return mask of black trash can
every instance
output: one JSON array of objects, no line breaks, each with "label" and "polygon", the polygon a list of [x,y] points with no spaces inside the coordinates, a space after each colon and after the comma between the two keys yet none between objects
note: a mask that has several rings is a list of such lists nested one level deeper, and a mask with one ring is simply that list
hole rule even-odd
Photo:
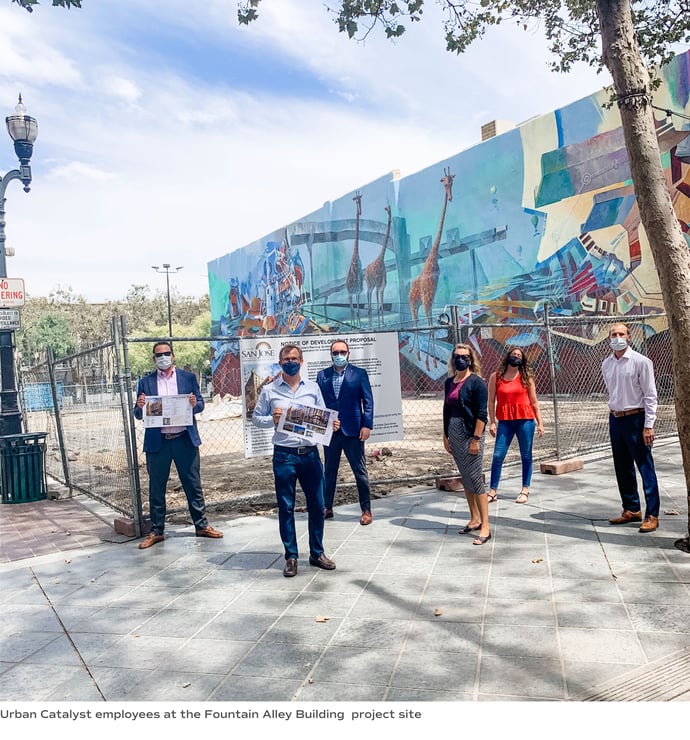
[{"label": "black trash can", "polygon": [[0,436],[0,481],[2,500],[2,504],[26,503],[47,499],[47,484],[44,465],[46,445],[45,440],[47,433],[41,432]]}]

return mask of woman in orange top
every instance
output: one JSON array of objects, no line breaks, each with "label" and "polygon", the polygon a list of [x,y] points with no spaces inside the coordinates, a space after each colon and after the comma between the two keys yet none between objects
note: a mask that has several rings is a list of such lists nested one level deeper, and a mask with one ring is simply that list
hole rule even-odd
[{"label": "woman in orange top", "polygon": [[497,490],[501,475],[503,463],[513,438],[517,435],[522,464],[522,488],[515,503],[527,503],[532,472],[532,446],[535,428],[540,438],[544,432],[532,369],[522,350],[517,347],[511,347],[507,351],[498,370],[490,376],[488,388],[488,409],[490,424],[489,428],[490,434],[496,438],[492,462],[489,497],[489,502],[497,500]]}]

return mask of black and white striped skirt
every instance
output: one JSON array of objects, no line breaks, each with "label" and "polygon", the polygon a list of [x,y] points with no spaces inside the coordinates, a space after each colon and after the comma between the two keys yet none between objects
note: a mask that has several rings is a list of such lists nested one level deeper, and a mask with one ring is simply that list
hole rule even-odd
[{"label": "black and white striped skirt", "polygon": [[463,420],[454,416],[449,422],[448,436],[452,455],[456,464],[466,492],[477,494],[486,493],[482,474],[484,449],[484,435],[479,442],[480,452],[476,455],[471,455],[468,450],[470,439],[467,435]]}]

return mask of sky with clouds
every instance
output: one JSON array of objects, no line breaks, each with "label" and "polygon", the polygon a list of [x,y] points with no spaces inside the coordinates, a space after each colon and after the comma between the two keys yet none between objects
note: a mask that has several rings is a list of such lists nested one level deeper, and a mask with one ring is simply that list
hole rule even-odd
[{"label": "sky with clouds", "polygon": [[[263,0],[259,19],[248,28],[237,25],[235,0],[83,0],[82,10],[52,8],[47,0],[31,14],[6,0],[0,0],[0,111],[12,115],[19,91],[40,129],[32,160],[33,184],[28,196],[18,183],[9,183],[6,202],[7,243],[17,254],[7,260],[9,276],[24,278],[29,296],[45,296],[58,288],[69,288],[93,302],[124,298],[132,284],[165,290],[165,277],[151,268],[164,263],[184,269],[170,277],[172,287],[184,295],[199,296],[208,291],[206,264],[397,168],[404,177],[479,142],[481,125],[497,118],[519,123],[585,96],[608,84],[610,77],[583,66],[567,76],[551,73],[545,43],[538,31],[505,26],[494,30],[461,57],[445,51],[442,13],[433,0],[428,0],[424,19],[393,44],[377,32],[360,45],[339,34],[322,0]],[[8,135],[0,148],[0,175],[18,165]]]}]

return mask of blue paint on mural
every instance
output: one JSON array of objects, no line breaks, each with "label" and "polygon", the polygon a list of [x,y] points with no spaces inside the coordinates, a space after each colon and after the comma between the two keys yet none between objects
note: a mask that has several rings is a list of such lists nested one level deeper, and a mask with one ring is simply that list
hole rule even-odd
[{"label": "blue paint on mural", "polygon": [[[643,308],[647,315],[663,311],[658,279],[640,222],[618,112],[608,104],[609,94],[604,91],[530,122],[399,180],[392,173],[324,205],[321,209],[208,264],[213,333],[229,336],[291,335],[312,332],[341,332],[382,328],[398,330],[411,361],[432,378],[443,372],[449,349],[444,332],[437,329],[439,316],[453,311],[460,320],[491,324],[534,322],[548,302],[550,312],[567,316],[636,314]],[[658,139],[677,217],[690,244],[690,127],[684,117],[664,115],[668,109],[686,116],[690,113],[690,51],[674,60],[663,72],[664,83],[653,95]],[[221,342],[215,349],[214,370],[228,351]],[[517,341],[527,345],[536,338],[528,331]]]}]

